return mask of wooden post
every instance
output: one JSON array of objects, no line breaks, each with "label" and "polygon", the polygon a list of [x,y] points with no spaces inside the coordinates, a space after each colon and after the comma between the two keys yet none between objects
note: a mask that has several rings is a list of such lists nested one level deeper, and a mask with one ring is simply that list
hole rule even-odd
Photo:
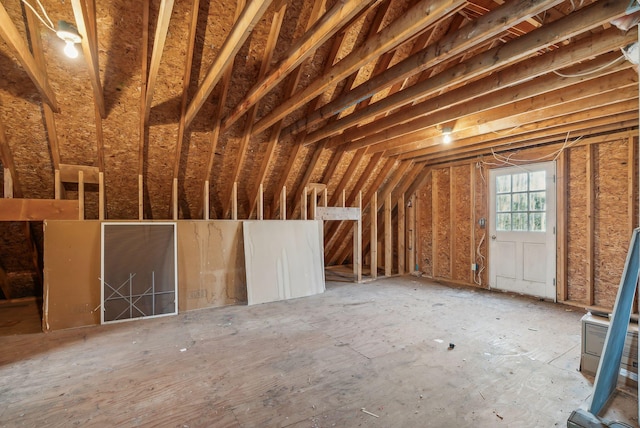
[{"label": "wooden post", "polygon": [[557,221],[556,235],[557,249],[557,259],[556,296],[558,301],[564,301],[568,300],[567,273],[567,218],[568,209],[567,194],[567,184],[568,180],[567,173],[567,158],[566,151],[562,150],[557,158],[556,169]]},{"label": "wooden post", "polygon": [[471,219],[470,230],[470,254],[469,254],[471,263],[475,265],[475,270],[470,268],[470,284],[475,284],[475,274],[477,270],[477,264],[475,258],[476,234],[476,228],[477,222],[475,210],[476,188],[476,178],[475,173],[476,167],[476,163],[472,162],[469,165],[470,194],[469,217]]},{"label": "wooden post", "polygon": [[634,210],[635,206],[634,202],[635,198],[634,187],[634,181],[637,173],[635,170],[635,158],[636,148],[633,133],[629,133],[628,140],[628,158],[627,162],[628,170],[627,184],[628,190],[628,202],[627,200],[628,208],[629,235],[630,237],[636,224],[636,219]]},{"label": "wooden post", "polygon": [[54,175],[54,197],[56,200],[60,200],[62,192],[61,193],[62,184],[60,176],[60,172],[59,169],[56,169]]},{"label": "wooden post", "polygon": [[84,182],[83,171],[81,170],[79,171],[78,172],[78,190],[79,216],[79,220],[84,220],[85,203],[84,186]]},{"label": "wooden post", "polygon": [[341,207],[346,207],[346,191],[344,188],[341,194]]},{"label": "wooden post", "polygon": [[203,219],[205,220],[209,220],[210,218],[210,200],[209,191],[210,185],[209,180],[205,180],[204,182],[203,191]]},{"label": "wooden post", "polygon": [[362,192],[360,191],[358,195],[357,206],[360,210],[360,215],[358,220],[354,224],[354,245],[353,260],[354,274],[357,282],[362,282]]},{"label": "wooden post", "polygon": [[431,194],[432,202],[432,209],[431,207],[432,215],[432,244],[431,249],[432,277],[435,278],[438,276],[438,267],[437,263],[438,247],[437,233],[436,233],[438,225],[438,209],[439,211],[437,193],[438,195],[438,183],[437,176],[438,178],[437,170],[432,170],[432,190]]},{"label": "wooden post", "polygon": [[172,197],[172,212],[173,220],[178,220],[178,178],[174,178],[173,180]]},{"label": "wooden post", "polygon": [[100,171],[98,175],[99,183],[99,220],[104,220],[105,216],[105,194],[104,177],[104,173]]},{"label": "wooden post", "polygon": [[454,262],[457,252],[455,236],[455,220],[454,222],[455,214],[456,190],[454,184],[454,171],[452,165],[449,169],[449,277],[454,280],[457,279],[456,276]]},{"label": "wooden post", "polygon": [[321,199],[321,205],[325,207],[328,207],[328,195],[327,188],[325,187],[322,192]]},{"label": "wooden post", "polygon": [[392,243],[392,235],[391,212],[391,193],[390,191],[385,199],[384,208],[384,216],[385,238],[385,258],[384,262],[385,268],[385,276],[390,277],[392,274],[392,266],[393,268],[392,255],[393,250]]},{"label": "wooden post", "polygon": [[261,182],[258,188],[257,203],[257,216],[258,220],[263,220],[264,218],[264,211],[263,190],[263,185]]},{"label": "wooden post", "polygon": [[143,220],[144,218],[144,198],[143,175],[139,173],[138,178],[138,207],[139,215],[138,213],[139,220]]},{"label": "wooden post", "polygon": [[317,191],[317,187],[314,186],[312,190],[311,207],[311,220],[315,220],[316,218],[317,198],[318,196]]},{"label": "wooden post", "polygon": [[303,189],[303,191],[301,199],[301,220],[307,220],[307,208],[308,192],[308,188],[305,186]]},{"label": "wooden post", "polygon": [[9,168],[4,168],[4,197],[7,198],[13,198],[13,178],[11,174],[11,172]]},{"label": "wooden post", "polygon": [[232,220],[238,220],[238,206],[237,201],[238,183],[234,182],[232,187],[231,202],[231,216]]},{"label": "wooden post", "polygon": [[416,215],[415,215],[417,207],[416,208],[417,200],[414,193],[412,194],[409,200],[410,204],[411,204],[408,213],[408,223],[409,227],[408,236],[408,269],[409,273],[416,272],[416,259],[415,255],[416,251],[416,241],[415,237],[416,223]]},{"label": "wooden post", "polygon": [[370,241],[370,256],[371,278],[376,280],[377,276],[378,248],[378,239],[377,210],[377,191],[373,193],[370,204],[370,217],[371,227],[370,234],[371,232]]},{"label": "wooden post", "polygon": [[398,257],[398,274],[403,275],[405,272],[405,201],[404,194],[401,194],[398,200],[398,247],[397,251]]},{"label": "wooden post", "polygon": [[280,219],[282,220],[286,220],[286,186],[283,186],[280,197]]},{"label": "wooden post", "polygon": [[595,178],[593,144],[586,145],[586,170],[587,184],[586,207],[587,218],[586,221],[586,236],[587,240],[586,247],[587,254],[586,265],[586,273],[587,305],[591,306],[595,304],[594,270],[594,253],[595,209]]}]

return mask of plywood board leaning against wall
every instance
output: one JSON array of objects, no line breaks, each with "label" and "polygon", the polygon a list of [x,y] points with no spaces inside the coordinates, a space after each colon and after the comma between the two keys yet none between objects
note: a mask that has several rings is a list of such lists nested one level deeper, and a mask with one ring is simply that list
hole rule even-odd
[{"label": "plywood board leaning against wall", "polygon": [[44,265],[43,330],[48,331],[96,324],[100,322],[100,221],[44,221]]},{"label": "plywood board leaning against wall", "polygon": [[323,221],[282,221],[275,220],[271,221],[243,221],[245,259],[248,301],[248,305],[308,296],[324,292],[324,264],[322,240],[323,234]]},{"label": "plywood board leaning against wall", "polygon": [[[43,331],[100,324],[100,274],[101,252],[100,221],[47,221],[45,226],[44,275],[44,298]],[[246,294],[242,232],[242,222],[222,221],[179,221],[177,233],[178,247],[178,277],[179,311],[184,311],[246,302]]]},{"label": "plywood board leaning against wall", "polygon": [[247,297],[244,262],[244,248],[242,236],[242,221],[185,221],[178,223],[178,255],[179,311],[184,311],[242,303],[246,303]]}]

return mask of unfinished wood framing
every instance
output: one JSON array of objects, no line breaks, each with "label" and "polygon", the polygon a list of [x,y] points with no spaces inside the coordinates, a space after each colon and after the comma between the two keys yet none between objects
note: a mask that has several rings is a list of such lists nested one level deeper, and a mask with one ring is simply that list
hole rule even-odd
[{"label": "unfinished wood framing", "polygon": [[280,219],[282,220],[286,220],[286,200],[287,196],[286,191],[286,187],[285,185],[282,189],[280,196]]},{"label": "unfinished wood framing", "polygon": [[4,176],[3,174],[4,182],[4,197],[7,198],[13,198],[13,180],[10,169],[8,168],[4,168]]},{"label": "unfinished wood framing", "polygon": [[594,239],[595,217],[595,185],[593,144],[586,147],[586,175],[587,179],[586,196],[586,214],[585,218],[587,243],[586,241],[586,278],[587,302],[590,306],[595,304],[595,295],[594,272],[595,268],[594,263]]},{"label": "unfinished wood framing", "polygon": [[407,238],[408,246],[407,250],[408,270],[409,273],[414,273],[416,270],[415,265],[416,267],[416,232],[416,208],[417,210],[416,201],[416,196],[412,193],[409,199],[410,205],[408,212],[408,229]]},{"label": "unfinished wood framing", "polygon": [[370,231],[371,235],[370,240],[370,263],[371,279],[377,279],[378,261],[378,227],[377,223],[378,217],[375,213],[375,207],[377,207],[377,192],[374,192],[372,196],[371,201],[369,205],[372,214],[369,216],[370,222]]},{"label": "unfinished wood framing", "polygon": [[185,128],[189,126],[228,66],[229,58],[233,58],[240,49],[246,40],[251,35],[251,30],[267,9],[271,3],[271,0],[249,0],[248,2],[221,48],[216,59],[209,69],[204,79],[194,95],[184,115]]},{"label": "unfinished wood framing", "polygon": [[[360,214],[357,219],[354,223],[353,250],[352,260],[353,262],[354,274],[356,282],[362,282],[362,217]],[[357,207],[360,213],[362,212],[362,193],[360,192],[357,199]]]},{"label": "unfinished wood framing", "polygon": [[85,217],[85,189],[84,184],[85,184],[83,175],[85,175],[81,169],[78,173],[77,184],[78,182],[78,204],[79,208],[78,219],[83,221]]},{"label": "unfinished wood framing", "polygon": [[209,192],[210,184],[208,180],[205,180],[203,188],[203,203],[204,201],[203,210],[203,219],[205,220],[209,220],[210,212],[210,197]]},{"label": "unfinished wood framing", "polygon": [[384,201],[384,255],[385,276],[389,277],[392,275],[393,265],[393,253],[392,230],[392,203],[391,194],[389,191]]},{"label": "unfinished wood framing", "polygon": [[559,155],[556,161],[556,184],[557,206],[557,231],[556,235],[557,243],[557,273],[556,277],[557,297],[558,301],[564,301],[568,300],[567,278],[567,213],[568,208],[567,197],[567,179],[568,169],[566,152],[562,151]]},{"label": "unfinished wood framing", "polygon": [[398,209],[397,214],[398,230],[397,234],[398,238],[397,254],[398,260],[398,274],[402,276],[405,272],[405,244],[406,240],[405,229],[405,198],[403,193],[398,200],[397,205]]},{"label": "unfinished wood framing", "polygon": [[[488,268],[493,267],[488,175],[490,168],[554,160],[557,168],[556,279],[555,298],[570,305],[612,307],[630,232],[639,223],[638,128],[638,72],[619,50],[638,41],[638,31],[618,28],[627,17],[628,1],[499,0],[476,3],[459,0],[389,0],[288,2],[281,0],[140,1],[72,0],[47,3],[47,15],[77,26],[81,56],[74,62],[64,58],[58,48],[65,45],[55,34],[62,24],[50,22],[36,3],[6,2],[0,4],[0,172],[3,182],[2,216],[13,221],[0,236],[0,265],[4,270],[3,293],[16,299],[24,281],[26,294],[38,289],[38,249],[43,247],[37,218],[68,218],[90,220],[205,220],[199,230],[211,219],[326,219],[327,209],[339,208],[322,227],[326,265],[351,265],[355,279],[360,281],[363,256],[374,279],[384,264],[384,276],[411,273],[438,281],[494,289]],[[452,141],[443,145],[442,134],[450,126]],[[351,217],[356,208],[362,213],[358,226]],[[213,282],[204,268],[201,284]]]},{"label": "unfinished wood framing", "polygon": [[81,213],[79,206],[79,201],[75,200],[35,199],[9,198],[0,198],[0,221],[42,221],[46,219],[67,220],[76,220],[80,219]]}]

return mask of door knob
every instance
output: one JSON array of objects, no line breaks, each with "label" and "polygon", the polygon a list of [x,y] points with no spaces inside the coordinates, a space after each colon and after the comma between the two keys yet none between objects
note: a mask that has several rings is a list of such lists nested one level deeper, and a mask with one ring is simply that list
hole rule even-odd
[{"label": "door knob", "polygon": [[491,238],[493,240],[497,239],[496,238],[496,235],[492,235]]}]

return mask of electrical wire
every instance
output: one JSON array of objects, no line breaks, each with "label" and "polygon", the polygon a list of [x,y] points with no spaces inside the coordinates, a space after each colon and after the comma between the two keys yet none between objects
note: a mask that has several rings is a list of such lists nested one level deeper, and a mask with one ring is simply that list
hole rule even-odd
[{"label": "electrical wire", "polygon": [[30,3],[25,0],[22,0],[22,3],[26,5],[35,15],[43,24],[47,28],[54,32],[56,32],[54,25],[40,1],[41,0],[36,0],[37,3],[45,18],[47,19],[48,23],[44,20],[36,10]]},{"label": "electrical wire", "polygon": [[565,78],[569,78],[582,77],[597,73],[605,69],[614,65],[625,58],[624,54],[612,61],[597,68],[587,72],[572,74],[565,74],[555,70],[552,72],[561,77]]},{"label": "electrical wire", "polygon": [[486,237],[486,231],[482,236],[480,240],[476,250],[477,260],[480,260],[479,266],[475,273],[474,277],[474,281],[477,285],[482,286],[482,273],[485,269],[485,262],[486,258],[481,252],[482,245]]}]

